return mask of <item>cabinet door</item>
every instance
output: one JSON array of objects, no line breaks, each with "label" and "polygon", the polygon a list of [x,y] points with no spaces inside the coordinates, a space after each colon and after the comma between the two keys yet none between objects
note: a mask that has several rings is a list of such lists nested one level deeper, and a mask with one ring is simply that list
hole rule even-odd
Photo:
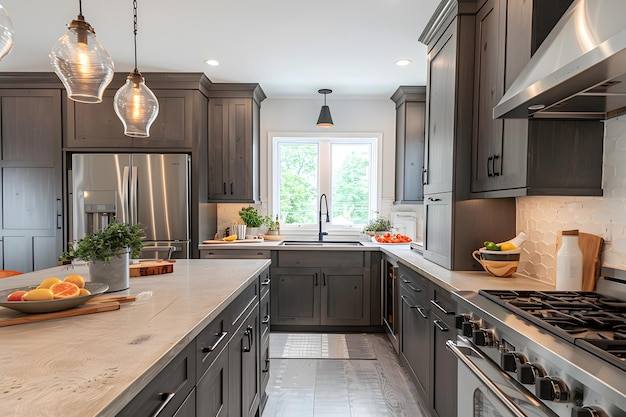
[{"label": "cabinet door", "polygon": [[159,114],[150,129],[150,137],[145,139],[132,138],[124,135],[123,124],[116,114],[113,106],[115,90],[107,89],[104,94],[102,103],[96,104],[86,104],[67,100],[68,117],[67,147],[81,147],[126,148],[137,147],[142,148],[149,147],[162,148],[191,149],[193,134],[193,116],[194,92],[187,90],[153,90],[159,102]]},{"label": "cabinet door", "polygon": [[457,37],[454,21],[428,54],[428,87],[427,130],[425,150],[425,177],[424,194],[452,191],[453,165],[453,157],[456,121],[455,117],[456,111],[455,107],[457,58]]},{"label": "cabinet door", "polygon": [[258,133],[254,129],[254,119],[253,103],[252,99],[236,98],[210,98],[209,103],[209,127],[208,150],[209,200],[216,202],[224,201],[253,202],[258,198],[255,194],[257,189],[256,185],[259,153]]},{"label": "cabinet door", "polygon": [[272,325],[320,325],[320,300],[321,276],[319,268],[274,268],[271,273],[272,277],[272,283],[270,291],[271,297],[271,317]]},{"label": "cabinet door", "polygon": [[365,273],[363,268],[322,268],[321,273],[321,283],[322,287],[321,298],[321,325],[370,325],[370,287],[369,272]]},{"label": "cabinet door", "polygon": [[407,101],[397,109],[396,128],[396,203],[413,203],[423,201],[423,193],[422,172],[424,168],[425,108],[425,102],[417,102]]},{"label": "cabinet door", "polygon": [[452,197],[451,193],[442,193],[440,194],[434,194],[426,197],[424,203],[425,224],[424,241],[424,258],[432,261],[450,270],[451,264],[452,239],[455,239],[452,235]]},{"label": "cabinet door", "polygon": [[474,89],[474,107],[475,111],[474,120],[472,175],[471,187],[473,192],[494,189],[497,184],[497,179],[502,173],[502,167],[503,155],[502,151],[503,119],[493,119],[493,108],[502,98],[504,87],[505,37],[505,8],[500,7],[501,0],[488,0],[479,11],[476,18],[476,53]]},{"label": "cabinet door", "polygon": [[60,90],[34,89],[15,90],[1,89],[0,94],[0,139],[1,147],[0,162],[1,176],[0,193],[1,197],[0,214],[2,221],[0,258],[3,268],[27,272],[55,266],[57,258],[64,249],[63,229],[64,225],[62,197],[62,119]]},{"label": "cabinet door", "polygon": [[196,408],[198,416],[214,417],[224,417],[228,416],[229,396],[229,349],[225,347],[215,359],[205,373],[199,380],[196,387],[197,398],[196,399]]},{"label": "cabinet door", "polygon": [[229,344],[229,415],[248,417],[255,417],[260,405],[260,364],[259,329],[258,325],[259,315],[259,307],[257,302],[252,310],[234,334]]},{"label": "cabinet door", "polygon": [[401,330],[400,353],[404,360],[408,365],[415,379],[423,397],[427,399],[429,394],[430,374],[430,322],[429,318],[430,312],[423,304],[416,301],[406,295],[401,295]]},{"label": "cabinet door", "polygon": [[435,415],[439,417],[457,417],[457,361],[453,354],[446,347],[447,340],[456,338],[455,333],[450,330],[450,324],[446,323],[445,319],[433,313],[431,317],[432,321],[432,377],[433,381],[432,386],[432,407]]}]

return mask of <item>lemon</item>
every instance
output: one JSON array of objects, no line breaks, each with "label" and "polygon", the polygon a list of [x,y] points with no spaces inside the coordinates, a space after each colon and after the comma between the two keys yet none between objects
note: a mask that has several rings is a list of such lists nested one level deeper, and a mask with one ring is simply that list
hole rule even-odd
[{"label": "lemon", "polygon": [[507,251],[517,249],[517,248],[513,243],[509,242],[505,242],[499,245],[502,252],[503,251]]},{"label": "lemon", "polygon": [[38,288],[29,291],[22,296],[22,301],[43,301],[50,300],[54,299],[54,295],[50,289],[44,288]]},{"label": "lemon", "polygon": [[79,296],[84,296],[91,295],[90,291],[84,288],[80,288],[80,291]]},{"label": "lemon", "polygon": [[237,235],[229,235],[228,237],[224,237],[223,240],[226,241],[233,241],[237,239]]},{"label": "lemon", "polygon": [[47,289],[51,287],[53,284],[61,282],[62,281],[58,278],[54,277],[50,277],[45,279],[44,279],[38,287],[39,288]]}]

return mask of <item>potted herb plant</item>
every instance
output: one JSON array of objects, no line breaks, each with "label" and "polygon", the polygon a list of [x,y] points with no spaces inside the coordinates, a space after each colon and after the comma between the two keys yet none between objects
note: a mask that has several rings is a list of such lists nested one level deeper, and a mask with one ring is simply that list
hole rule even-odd
[{"label": "potted herb plant", "polygon": [[382,232],[386,232],[391,230],[391,223],[386,217],[382,216],[376,211],[376,217],[368,222],[368,224],[364,227],[363,232],[371,236],[373,236]]},{"label": "potted herb plant", "polygon": [[255,207],[250,206],[248,207],[243,207],[238,213],[240,217],[246,226],[247,230],[246,235],[253,236],[258,235],[259,228],[263,225],[265,220],[263,216],[260,215]]},{"label": "potted herb plant", "polygon": [[265,216],[264,219],[264,223],[267,227],[268,229],[266,234],[269,235],[277,235],[279,234],[279,230],[280,224],[277,215],[276,219],[273,219],[269,216]]},{"label": "potted herb plant", "polygon": [[143,244],[144,231],[139,224],[129,225],[113,220],[106,228],[85,236],[79,240],[72,242],[69,250],[61,255],[60,260],[81,259],[89,263],[89,273],[91,282],[100,282],[109,284],[109,292],[123,290],[129,288],[129,258],[135,259],[139,258]]}]

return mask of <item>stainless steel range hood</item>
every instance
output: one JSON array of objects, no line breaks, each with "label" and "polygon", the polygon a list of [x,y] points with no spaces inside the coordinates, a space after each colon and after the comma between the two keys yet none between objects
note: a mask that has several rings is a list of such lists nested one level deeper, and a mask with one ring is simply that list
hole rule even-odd
[{"label": "stainless steel range hood", "polygon": [[552,118],[605,119],[626,113],[626,0],[575,0],[533,56],[527,65],[494,109],[494,118]]}]

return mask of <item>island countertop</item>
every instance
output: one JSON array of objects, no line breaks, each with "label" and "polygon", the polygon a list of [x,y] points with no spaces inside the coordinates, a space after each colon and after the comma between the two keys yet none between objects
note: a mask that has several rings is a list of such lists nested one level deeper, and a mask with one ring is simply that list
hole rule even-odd
[{"label": "island countertop", "polygon": [[[116,292],[110,295],[153,293],[147,301],[121,305],[119,310],[10,326],[0,328],[0,367],[2,375],[0,394],[1,415],[14,417],[57,416],[69,417],[114,416],[174,357],[186,346],[233,300],[270,264],[270,260],[178,260],[174,265],[174,273],[131,278],[129,290]],[[74,272],[89,277],[86,265],[73,268],[57,267],[0,280],[0,290],[37,284],[47,277],[55,276],[61,278]],[[0,315],[14,314],[11,310],[0,307]]]}]

